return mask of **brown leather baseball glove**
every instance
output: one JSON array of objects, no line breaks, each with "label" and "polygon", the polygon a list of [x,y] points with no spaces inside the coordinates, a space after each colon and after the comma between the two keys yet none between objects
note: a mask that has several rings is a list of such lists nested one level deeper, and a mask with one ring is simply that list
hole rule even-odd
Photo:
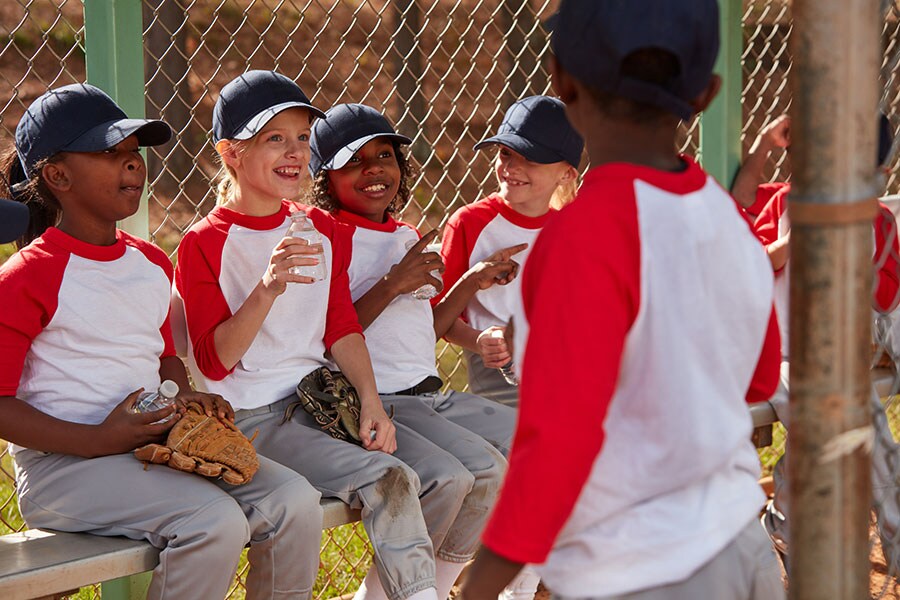
[{"label": "brown leather baseball glove", "polygon": [[134,450],[135,457],[145,463],[145,468],[149,463],[164,464],[172,468],[213,478],[221,477],[227,483],[237,485],[248,483],[259,468],[258,458],[252,443],[232,422],[205,415],[200,403],[190,402],[186,405],[187,411],[169,431],[166,445],[150,444]]},{"label": "brown leather baseball glove", "polygon": [[287,406],[282,422],[287,422],[299,405],[312,416],[320,428],[334,438],[361,445],[359,430],[361,405],[358,393],[346,377],[340,371],[332,371],[325,367],[320,367],[304,377],[295,390],[299,399]]}]

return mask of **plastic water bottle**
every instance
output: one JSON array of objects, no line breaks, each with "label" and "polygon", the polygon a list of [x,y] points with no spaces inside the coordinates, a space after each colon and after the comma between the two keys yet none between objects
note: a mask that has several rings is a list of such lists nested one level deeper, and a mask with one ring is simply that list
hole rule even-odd
[{"label": "plastic water bottle", "polygon": [[511,359],[509,362],[502,366],[498,368],[498,369],[508,384],[516,386],[519,385],[519,378],[515,372],[515,368],[514,364]]},{"label": "plastic water bottle", "polygon": [[311,277],[318,281],[325,280],[327,273],[323,245],[322,235],[314,227],[304,211],[297,211],[291,214],[291,224],[288,231],[289,236],[305,239],[310,246],[318,247],[318,253],[310,255],[301,256],[318,259],[318,263],[314,265],[295,266],[290,268],[289,272],[295,275]]},{"label": "plastic water bottle", "polygon": [[[133,411],[137,413],[145,413],[160,410],[173,404],[179,391],[179,387],[174,381],[168,380],[164,380],[160,385],[157,391],[144,392],[140,394],[134,405]],[[172,418],[173,414],[166,418],[157,422],[164,422]]]},{"label": "plastic water bottle", "polygon": [[[426,283],[411,293],[413,297],[420,300],[428,300],[435,297],[440,291],[432,284]],[[441,247],[441,243],[433,243],[426,246],[424,252],[440,252]],[[409,240],[405,246],[407,251],[411,249],[419,240]],[[441,272],[438,270],[432,270],[431,275],[441,281]]]},{"label": "plastic water bottle", "polygon": [[[519,379],[515,371],[515,366],[513,361],[511,358],[507,363],[498,368],[498,369],[508,384],[516,386],[519,385]],[[505,338],[505,331],[502,329],[496,329],[491,332],[491,337],[503,339]]]}]

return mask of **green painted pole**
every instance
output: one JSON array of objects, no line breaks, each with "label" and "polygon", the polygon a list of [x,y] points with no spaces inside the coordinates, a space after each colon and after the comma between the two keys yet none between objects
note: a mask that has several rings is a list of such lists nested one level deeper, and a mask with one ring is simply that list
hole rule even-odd
[{"label": "green painted pole", "polygon": [[715,71],[722,79],[722,87],[717,97],[701,117],[700,130],[700,155],[704,169],[718,180],[728,190],[739,167],[741,157],[741,139],[742,112],[741,99],[742,77],[741,56],[743,49],[742,24],[742,0],[719,0],[720,18],[720,49]]},{"label": "green painted pole", "polygon": [[[84,0],[85,43],[87,80],[108,93],[122,108],[129,117],[142,118],[145,114],[143,52],[142,34],[143,28],[141,0]],[[101,590],[102,600],[138,600],[146,597],[150,579],[149,572],[102,583]],[[149,239],[149,218],[146,189],[139,211],[119,224],[122,229],[144,239]]]},{"label": "green painted pole", "polygon": [[[84,0],[85,43],[87,80],[108,93],[122,108],[130,118],[143,118],[145,114],[142,5],[141,0]],[[144,239],[149,239],[149,216],[146,189],[139,211],[121,223],[120,228]]]}]

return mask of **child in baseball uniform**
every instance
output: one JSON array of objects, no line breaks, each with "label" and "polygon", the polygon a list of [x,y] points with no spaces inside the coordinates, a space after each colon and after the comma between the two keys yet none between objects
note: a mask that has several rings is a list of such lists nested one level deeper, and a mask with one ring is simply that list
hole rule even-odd
[{"label": "child in baseball uniform", "polygon": [[785,598],[778,562],[757,517],[765,499],[758,484],[759,460],[750,438],[753,425],[745,401],[767,398],[777,386],[779,334],[772,303],[772,273],[767,258],[736,202],[690,158],[675,152],[677,125],[708,106],[721,82],[712,72],[718,49],[719,14],[716,0],[649,0],[639,3],[610,0],[563,0],[553,24],[551,70],[554,85],[572,125],[584,138],[591,164],[575,200],[546,225],[536,241],[522,277],[523,320],[516,322],[514,351],[522,368],[518,425],[506,480],[461,595],[467,600],[491,600],[524,564],[536,564],[544,584],[559,598],[767,600]]},{"label": "child in baseball uniform", "polygon": [[[782,362],[780,382],[777,391],[769,400],[783,425],[789,430],[790,417],[789,394],[789,298],[790,276],[790,233],[791,229],[789,205],[790,183],[778,183],[776,191],[767,202],[754,222],[756,233],[765,246],[775,275],[775,301],[780,329]],[[895,310],[900,299],[900,249],[898,245],[897,224],[890,208],[879,202],[879,210],[873,222],[873,266],[875,273],[872,298],[873,316],[886,315]],[[890,466],[900,451],[886,423],[883,405],[873,389],[870,403],[878,437],[872,453],[872,477],[874,505],[879,517],[879,527],[893,535],[900,529],[900,511],[897,507],[896,492],[897,486],[892,477]],[[789,543],[787,476],[787,462],[785,454],[776,464],[773,475],[775,486],[774,497],[768,502],[762,521],[783,560],[787,559]],[[893,137],[888,120],[883,114],[878,119],[879,140],[876,164],[879,170],[885,171],[893,155]],[[741,169],[739,176],[751,182],[760,178],[762,169],[751,163]]]},{"label": "child in baseball uniform", "polygon": [[[478,399],[478,409],[460,415],[463,423],[455,423],[444,411],[459,403],[475,403],[477,399],[440,393],[442,383],[435,371],[435,325],[428,299],[416,299],[411,293],[426,282],[441,284],[430,272],[440,268],[437,253],[422,253],[433,234],[420,240],[416,229],[393,218],[410,198],[410,166],[401,147],[411,140],[396,133],[385,117],[375,109],[361,104],[340,104],[326,111],[326,118],[313,123],[310,170],[314,177],[314,202],[330,211],[335,223],[349,231],[351,238],[348,254],[350,292],[371,353],[377,389],[384,403],[395,411],[395,420],[426,438],[455,458],[476,479],[473,487],[466,496],[452,530],[441,546],[436,545],[438,571],[454,581],[477,548],[480,534],[500,486],[507,462],[491,443],[507,449],[514,417],[509,409],[484,412],[486,400]],[[480,421],[488,441],[463,425]]]},{"label": "child in baseball uniform", "polygon": [[178,401],[200,401],[209,415],[232,418],[232,409],[222,397],[191,391],[184,366],[174,352],[168,317],[172,266],[167,256],[158,247],[117,229],[115,223],[137,212],[147,173],[139,147],[165,143],[172,133],[164,122],[128,118],[105,92],[84,83],[49,90],[31,104],[16,127],[15,148],[0,159],[4,180],[13,182],[15,199],[27,206],[31,223],[18,251],[0,269],[0,291],[5,307],[0,313],[0,343],[4,358],[0,372],[0,438],[11,441],[21,513],[30,527],[143,539],[161,549],[147,598],[223,598],[229,589],[245,545],[249,543],[250,570],[246,582],[248,598],[310,598],[317,568],[322,516],[318,492],[297,473],[261,456],[259,470],[250,482],[238,487],[161,466],[144,467],[130,452],[136,448],[162,439],[179,417],[174,406],[143,414],[132,411],[139,392],[159,388],[161,380],[171,379],[180,386]]},{"label": "child in baseball uniform", "polygon": [[[574,197],[578,179],[577,169],[583,149],[583,140],[567,121],[562,101],[546,96],[532,96],[516,102],[507,110],[497,134],[476,144],[475,149],[495,149],[496,157],[494,164],[499,190],[483,199],[460,208],[450,218],[444,231],[441,253],[445,268],[443,279],[445,291],[451,289],[470,268],[500,252],[502,260],[513,257],[520,267],[525,265],[535,239],[547,220]],[[513,314],[521,292],[520,279],[516,278],[506,285],[495,285],[476,291],[464,308],[463,318],[456,320],[444,338],[462,347],[467,360],[469,387],[474,394],[513,406],[518,405],[518,388],[513,377],[503,375],[499,368],[514,372],[511,355],[503,337],[504,330]],[[432,303],[437,304],[444,296],[438,296]]]},{"label": "child in baseball uniform", "polygon": [[[347,277],[351,251],[349,230],[318,209],[296,204],[308,173],[310,127],[314,118],[325,118],[293,81],[272,71],[249,71],[222,88],[213,114],[213,136],[224,170],[218,206],[187,233],[179,248],[176,288],[183,299],[190,345],[190,365],[196,382],[206,389],[229,395],[236,410],[235,423],[247,434],[258,430],[257,451],[301,473],[326,496],[338,498],[361,511],[362,520],[374,549],[374,564],[355,598],[360,599],[420,600],[446,598],[453,581],[435,563],[467,560],[481,528],[457,529],[457,522],[474,509],[466,500],[476,483],[476,476],[451,455],[405,426],[391,421],[377,392],[370,359],[350,296]],[[333,367],[332,360],[358,390],[361,400],[360,445],[329,437],[304,410],[295,410],[285,423],[287,405],[297,400],[295,389],[303,378],[322,366]],[[321,245],[287,235],[292,215],[302,210],[321,237]],[[323,260],[326,272],[323,280],[292,269],[320,265]]]},{"label": "child in baseball uniform", "polygon": [[[399,420],[436,411],[442,418],[435,420],[445,428],[450,421],[484,438],[506,455],[509,450],[515,419],[514,411],[471,394],[441,391],[443,384],[436,370],[434,344],[456,318],[472,291],[483,285],[491,285],[497,277],[513,277],[515,266],[509,259],[480,264],[464,275],[453,292],[433,311],[428,301],[418,299],[411,294],[423,284],[443,285],[435,275],[443,269],[440,258],[436,252],[424,252],[437,233],[432,231],[421,238],[415,228],[392,217],[410,200],[410,167],[400,145],[410,144],[410,139],[396,133],[390,123],[375,109],[358,103],[332,107],[327,119],[314,123],[310,167],[314,180],[312,203],[330,211],[337,222],[348,226],[353,234],[349,274],[352,299],[372,353],[377,388],[386,404],[397,405]],[[408,423],[431,439],[425,424]]]},{"label": "child in baseball uniform", "polygon": [[790,118],[786,115],[780,115],[761,129],[744,159],[731,187],[732,196],[744,208],[751,219],[755,220],[771,198],[784,184],[764,182],[764,170],[772,152],[779,148],[786,150],[790,145]]}]

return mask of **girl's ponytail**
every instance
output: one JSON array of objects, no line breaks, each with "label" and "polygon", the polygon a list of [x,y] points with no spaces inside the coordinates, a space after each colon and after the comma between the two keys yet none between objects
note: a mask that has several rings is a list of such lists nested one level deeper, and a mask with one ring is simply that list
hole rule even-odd
[{"label": "girl's ponytail", "polygon": [[40,174],[43,166],[54,159],[53,157],[40,161],[35,166],[35,177],[27,179],[15,148],[12,147],[0,154],[0,180],[3,188],[0,192],[11,199],[25,204],[29,209],[30,219],[28,227],[23,237],[16,241],[17,248],[22,248],[41,235],[48,228],[57,224],[61,214],[61,209],[58,202],[43,180]]}]

